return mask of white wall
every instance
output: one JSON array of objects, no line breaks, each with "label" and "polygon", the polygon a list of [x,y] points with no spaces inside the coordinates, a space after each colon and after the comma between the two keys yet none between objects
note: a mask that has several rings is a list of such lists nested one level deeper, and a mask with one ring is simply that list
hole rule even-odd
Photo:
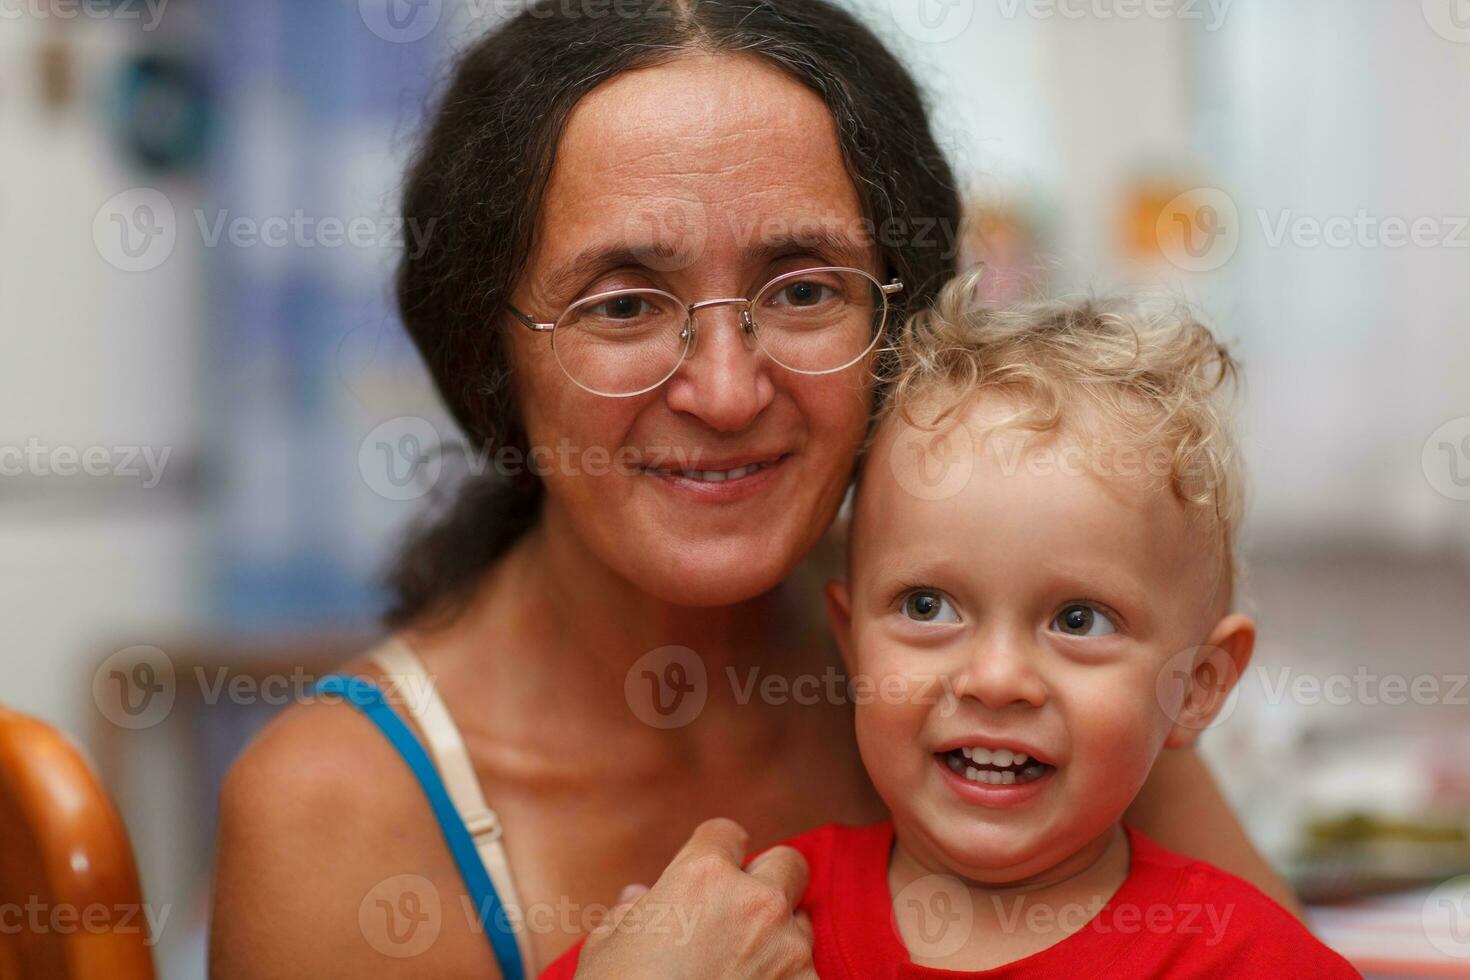
[{"label": "white wall", "polygon": [[[113,454],[132,446],[171,451],[160,485],[148,491],[116,477],[92,477],[0,476],[0,606],[5,638],[0,645],[0,703],[49,721],[95,751],[94,732],[136,747],[138,736],[108,727],[92,704],[91,672],[108,652],[136,643],[157,643],[163,631],[193,622],[201,606],[199,515],[188,494],[180,492],[185,462],[197,444],[201,350],[207,327],[200,256],[185,236],[161,269],[132,275],[107,264],[93,239],[93,218],[108,198],[143,181],[120,165],[99,115],[109,76],[129,35],[115,23],[78,21],[63,23],[8,19],[0,23],[0,392],[0,447],[35,444],[45,449],[103,447]],[[193,810],[176,792],[123,799],[151,903],[176,903],[186,892],[180,878],[180,830]],[[77,71],[75,100],[55,114],[42,111],[37,96],[37,44],[53,31],[73,46]],[[181,212],[194,206],[189,187],[163,186]],[[166,753],[147,785],[170,782]]]},{"label": "white wall", "polygon": [[[1458,231],[1459,248],[1376,247],[1369,238],[1349,248],[1270,246],[1257,220],[1250,221],[1234,275],[1253,395],[1246,419],[1258,489],[1254,520],[1261,537],[1354,537],[1414,548],[1432,548],[1452,536],[1470,542],[1470,505],[1434,493],[1419,463],[1424,442],[1443,421],[1470,413],[1470,232]],[[1221,39],[1228,53],[1221,85],[1229,101],[1232,171],[1243,209],[1265,209],[1274,222],[1287,210],[1314,220],[1363,212],[1372,220],[1432,218],[1451,234],[1455,216],[1470,218],[1470,44],[1450,43],[1430,29],[1417,4],[1306,2],[1240,4]]]},{"label": "white wall", "polygon": [[[113,477],[48,477],[25,464],[27,475],[0,477],[0,549],[7,641],[1,648],[0,699],[78,734],[92,721],[90,690],[83,683],[86,666],[133,626],[186,619],[192,614],[195,515],[173,491],[196,441],[198,371],[203,331],[202,264],[185,239],[160,270],[141,276],[109,266],[93,240],[93,219],[112,195],[144,181],[122,168],[97,117],[112,68],[128,37],[112,22],[9,20],[0,34],[0,339],[0,445],[24,446],[33,439],[49,454],[57,447],[105,447],[114,455],[133,445],[171,451],[162,483],[152,491],[135,491]],[[53,32],[72,44],[77,72],[75,100],[55,113],[44,111],[37,96],[37,45]],[[189,188],[166,188],[181,209],[189,206]]]},{"label": "white wall", "polygon": [[[881,0],[861,4],[938,97],[936,117],[966,180],[1039,194],[1053,205],[1056,289],[1101,288],[1141,278],[1189,294],[1245,359],[1248,395],[1240,419],[1254,488],[1246,541],[1275,548],[1352,542],[1414,550],[1438,550],[1455,541],[1470,556],[1470,505],[1435,492],[1420,463],[1429,434],[1448,419],[1470,416],[1470,248],[1271,246],[1260,222],[1367,214],[1372,219],[1433,217],[1447,235],[1470,210],[1470,47],[1436,34],[1416,3],[1325,0],[1238,0],[1222,5],[1189,4],[1198,18],[1098,16],[1087,11],[1126,8],[1109,2],[929,4],[930,14],[972,15],[964,31],[942,43],[916,39],[913,20]],[[1241,212],[1240,249],[1220,271],[1196,274],[1126,265],[1118,256],[1120,199],[1132,181],[1156,172],[1226,189]]]}]

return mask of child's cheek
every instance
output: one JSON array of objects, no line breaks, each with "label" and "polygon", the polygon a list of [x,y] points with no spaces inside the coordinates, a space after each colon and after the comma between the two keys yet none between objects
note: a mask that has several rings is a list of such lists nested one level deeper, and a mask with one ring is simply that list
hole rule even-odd
[{"label": "child's cheek", "polygon": [[936,708],[930,690],[935,685],[923,683],[908,671],[904,659],[889,647],[880,654],[859,657],[859,672],[851,677],[857,739],[864,763],[880,794],[888,797],[885,786],[899,792],[914,787],[926,774],[923,765],[930,760],[925,750],[929,713]]},{"label": "child's cheek", "polygon": [[1143,695],[1136,684],[1106,685],[1096,678],[1093,696],[1073,703],[1069,722],[1070,738],[1075,750],[1074,768],[1101,798],[1130,801],[1145,780],[1166,732],[1159,724],[1163,716],[1150,691]]}]

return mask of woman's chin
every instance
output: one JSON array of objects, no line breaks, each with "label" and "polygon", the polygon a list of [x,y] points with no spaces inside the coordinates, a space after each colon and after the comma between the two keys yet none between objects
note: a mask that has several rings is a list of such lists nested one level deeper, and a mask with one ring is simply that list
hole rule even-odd
[{"label": "woman's chin", "polygon": [[734,605],[757,597],[777,587],[789,573],[799,556],[783,561],[773,548],[721,547],[701,548],[695,545],[676,549],[651,548],[637,558],[637,567],[624,571],[643,591],[660,600],[677,605],[699,607],[713,607]]}]

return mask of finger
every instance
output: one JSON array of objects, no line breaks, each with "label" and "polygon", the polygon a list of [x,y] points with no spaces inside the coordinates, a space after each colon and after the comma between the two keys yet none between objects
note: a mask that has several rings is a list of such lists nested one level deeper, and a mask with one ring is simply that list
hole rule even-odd
[{"label": "finger", "polygon": [[630,904],[637,901],[641,896],[650,890],[649,886],[642,884],[636,883],[625,886],[618,896],[618,904]]},{"label": "finger", "polygon": [[803,936],[806,943],[810,946],[814,941],[814,930],[809,917],[805,911],[797,911],[794,915],[794,924],[798,932]]},{"label": "finger", "polygon": [[805,858],[793,848],[784,845],[774,847],[755,858],[746,869],[753,877],[764,880],[781,890],[792,909],[797,908],[808,886],[809,872]]},{"label": "finger", "polygon": [[675,863],[697,857],[712,855],[726,859],[733,867],[738,868],[743,864],[749,837],[743,827],[734,821],[726,818],[713,818],[700,824],[674,859]]},{"label": "finger", "polygon": [[596,929],[608,932],[615,931],[623,919],[637,904],[641,895],[636,898],[620,902],[611,908]]}]

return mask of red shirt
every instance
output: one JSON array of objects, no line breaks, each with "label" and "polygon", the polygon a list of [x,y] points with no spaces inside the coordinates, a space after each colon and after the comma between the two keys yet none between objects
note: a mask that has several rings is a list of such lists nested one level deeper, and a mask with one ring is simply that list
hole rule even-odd
[{"label": "red shirt", "polygon": [[[1082,928],[1047,949],[995,969],[971,974],[914,965],[894,925],[887,875],[893,832],[891,821],[862,828],[828,825],[788,841],[810,864],[810,883],[802,903],[814,926],[814,963],[819,977],[906,980],[979,977],[1002,980],[1029,978],[1131,977],[1168,978],[1264,977],[1357,978],[1361,976],[1346,960],[1314,938],[1296,918],[1245,881],[1202,862],[1174,854],[1130,827],[1130,873],[1113,898]],[[573,977],[580,942],[542,974],[542,979]]]}]

